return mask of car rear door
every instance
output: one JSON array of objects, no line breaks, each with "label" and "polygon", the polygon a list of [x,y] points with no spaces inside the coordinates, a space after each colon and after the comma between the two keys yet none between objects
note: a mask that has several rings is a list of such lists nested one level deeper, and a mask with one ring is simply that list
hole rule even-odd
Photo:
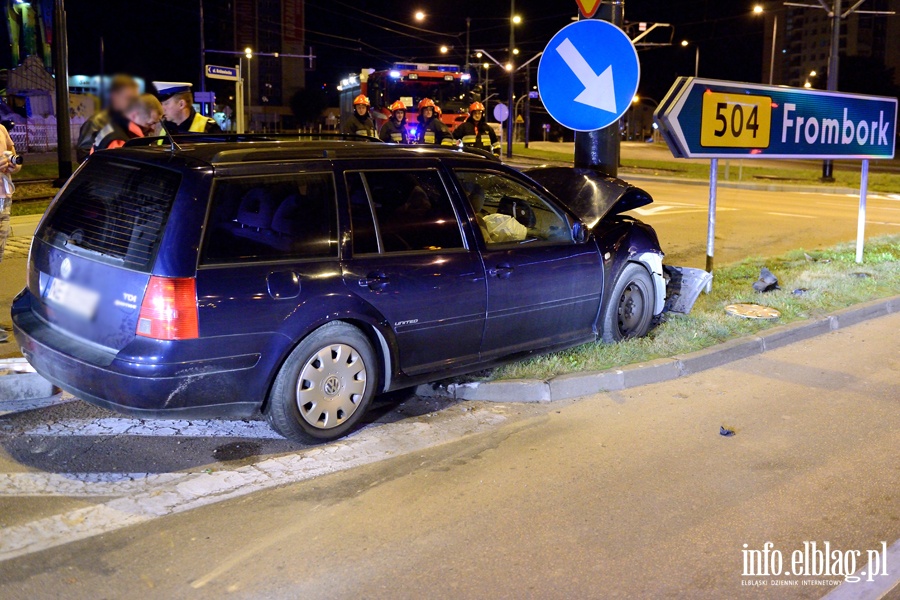
[{"label": "car rear door", "polygon": [[563,211],[526,180],[498,170],[457,168],[454,172],[463,191],[470,198],[484,245],[482,251],[487,283],[487,314],[481,350],[483,361],[520,351],[551,346],[591,338],[599,310],[602,286],[602,266],[595,242],[577,243],[573,240],[570,220]]},{"label": "car rear door", "polygon": [[342,264],[345,286],[384,316],[396,336],[401,370],[409,376],[478,361],[484,323],[486,296],[484,270],[478,251],[469,248],[472,239],[466,240],[457,209],[452,201],[438,162],[433,160],[395,161],[371,163],[364,169],[345,171],[351,226],[352,253]]}]

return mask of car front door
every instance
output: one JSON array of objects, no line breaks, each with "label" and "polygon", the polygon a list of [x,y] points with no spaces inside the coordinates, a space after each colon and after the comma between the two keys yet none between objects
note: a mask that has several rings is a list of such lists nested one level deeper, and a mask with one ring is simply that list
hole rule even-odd
[{"label": "car front door", "polygon": [[498,171],[456,169],[455,174],[463,191],[471,201],[484,246],[482,252],[487,284],[487,315],[481,349],[482,359],[487,360],[520,351],[557,345],[591,337],[599,309],[602,287],[602,267],[595,242],[577,243],[573,240],[570,222],[565,213],[526,181]]},{"label": "car front door", "polygon": [[382,314],[395,334],[399,350],[400,368],[408,375],[435,371],[477,361],[484,324],[486,297],[484,269],[477,249],[468,249],[459,219],[436,161],[428,161],[406,166],[345,172],[351,223],[351,257],[343,261],[343,276],[346,286]]}]

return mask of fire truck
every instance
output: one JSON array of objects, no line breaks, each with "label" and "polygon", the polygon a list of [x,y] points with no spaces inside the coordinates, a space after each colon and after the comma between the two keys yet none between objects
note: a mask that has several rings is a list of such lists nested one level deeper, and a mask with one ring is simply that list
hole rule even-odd
[{"label": "fire truck", "polygon": [[359,93],[368,96],[372,105],[372,113],[378,128],[390,117],[389,106],[398,99],[407,106],[407,120],[411,132],[414,136],[418,118],[417,104],[424,98],[431,98],[442,111],[442,121],[452,130],[465,120],[468,107],[473,100],[480,99],[480,95],[472,90],[471,75],[463,72],[459,65],[437,64],[398,63],[386,70],[363,69],[359,75],[352,75],[342,80],[339,85],[341,114],[345,115],[353,113],[352,101]]}]

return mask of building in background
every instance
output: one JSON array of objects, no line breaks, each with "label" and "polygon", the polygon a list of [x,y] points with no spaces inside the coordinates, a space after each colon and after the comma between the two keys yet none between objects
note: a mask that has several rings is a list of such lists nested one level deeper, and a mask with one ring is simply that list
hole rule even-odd
[{"label": "building in background", "polygon": [[[773,46],[775,50],[772,83],[802,88],[808,81],[812,87],[825,88],[832,32],[832,20],[824,9],[783,6],[779,2],[769,4],[766,10],[762,81],[768,82]],[[840,43],[841,71],[847,57],[862,59],[894,69],[892,85],[900,85],[900,16],[876,15],[856,12],[841,20]],[[900,0],[867,0],[859,10],[900,12]],[[856,2],[844,1],[842,10],[847,11]],[[773,29],[776,36],[775,44],[772,43]],[[777,30],[772,26],[777,16]],[[824,0],[831,7],[833,0]],[[841,73],[842,79],[848,74]]]},{"label": "building in background", "polygon": [[37,56],[47,69],[52,66],[51,42],[52,38],[53,0],[0,0],[0,7],[5,13],[4,27],[0,28],[0,69],[10,69],[19,66],[27,56]]},{"label": "building in background", "polygon": [[[304,59],[281,56],[260,56],[260,54],[297,55],[307,54],[304,31],[304,0],[204,0],[206,48],[206,64],[233,66],[239,62],[246,79],[248,63],[242,51],[249,47],[253,52],[249,67],[250,79],[244,92],[249,97],[251,129],[267,129],[282,126],[291,114],[289,106],[291,97],[305,86],[305,69],[308,64]],[[233,95],[233,85],[206,80],[206,88],[215,89],[217,99],[220,103]],[[236,55],[218,53],[217,51],[242,52]]]}]

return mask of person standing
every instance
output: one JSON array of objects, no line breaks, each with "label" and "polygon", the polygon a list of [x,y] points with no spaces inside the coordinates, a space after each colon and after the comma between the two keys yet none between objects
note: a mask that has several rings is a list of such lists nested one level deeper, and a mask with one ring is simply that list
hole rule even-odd
[{"label": "person standing", "polygon": [[159,99],[162,105],[164,119],[163,124],[163,129],[170,134],[197,133],[223,133],[215,120],[197,113],[193,106],[192,84],[184,82],[152,82],[157,90]]},{"label": "person standing", "polygon": [[127,75],[116,75],[111,80],[109,96],[109,108],[95,113],[80,128],[78,140],[76,144],[76,157],[79,163],[83,162],[91,153],[98,133],[113,119],[124,119],[124,113],[134,100],[138,98],[139,92],[139,87],[135,79]]},{"label": "person standing", "polygon": [[473,147],[488,150],[497,155],[500,155],[500,146],[497,135],[489,125],[484,117],[484,107],[482,103],[478,102],[473,102],[469,108],[469,116],[467,120],[456,128],[453,134],[455,138],[461,140],[466,147]]},{"label": "person standing", "polygon": [[[12,195],[15,188],[11,178],[12,174],[20,170],[22,165],[11,159],[17,155],[12,140],[5,126],[0,125],[0,262],[2,260],[5,247],[10,231],[10,219]],[[7,342],[8,334],[0,329],[0,343]]]},{"label": "person standing", "polygon": [[380,131],[379,137],[382,141],[405,144],[409,143],[409,138],[406,126],[406,107],[404,103],[398,100],[393,103],[389,108],[392,116],[385,122]]},{"label": "person standing", "polygon": [[368,137],[378,137],[376,127],[373,118],[369,115],[370,101],[365,95],[361,94],[354,99],[353,104],[354,112],[345,119],[342,125],[342,133],[350,135],[356,135]]},{"label": "person standing", "polygon": [[430,144],[453,145],[453,139],[449,130],[437,114],[437,108],[433,100],[426,98],[419,102],[418,107],[419,112],[418,119],[420,125],[417,131],[417,142],[421,144]]},{"label": "person standing", "polygon": [[121,118],[115,117],[97,134],[95,143],[90,153],[99,150],[117,148],[122,147],[128,141],[135,138],[157,135],[163,112],[162,106],[158,99],[152,94],[145,94],[136,100],[132,104]]}]

